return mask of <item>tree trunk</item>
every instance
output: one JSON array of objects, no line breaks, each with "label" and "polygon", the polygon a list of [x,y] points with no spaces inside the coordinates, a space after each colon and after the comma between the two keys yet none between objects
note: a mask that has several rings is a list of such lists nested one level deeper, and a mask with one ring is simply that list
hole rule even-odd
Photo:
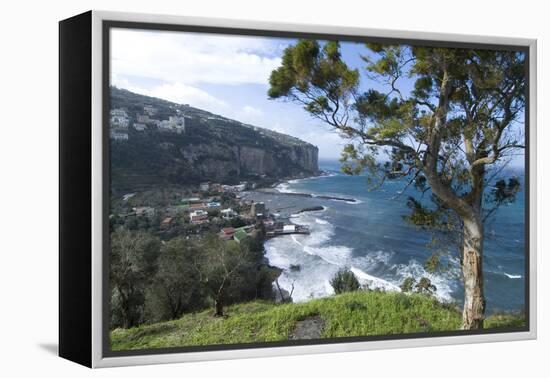
[{"label": "tree trunk", "polygon": [[218,297],[215,301],[215,316],[217,316],[221,317],[224,315],[223,312],[223,304],[221,299],[219,298]]},{"label": "tree trunk", "polygon": [[462,325],[461,329],[468,330],[479,329],[483,328],[483,323],[485,307],[485,301],[483,291],[482,256],[483,248],[483,227],[480,219],[466,219],[464,223],[463,250],[462,255],[462,268],[465,293]]},{"label": "tree trunk", "polygon": [[127,329],[130,328],[130,322],[129,315],[130,311],[129,306],[129,302],[126,295],[120,287],[117,288],[120,296],[121,321],[121,325],[123,329]]}]

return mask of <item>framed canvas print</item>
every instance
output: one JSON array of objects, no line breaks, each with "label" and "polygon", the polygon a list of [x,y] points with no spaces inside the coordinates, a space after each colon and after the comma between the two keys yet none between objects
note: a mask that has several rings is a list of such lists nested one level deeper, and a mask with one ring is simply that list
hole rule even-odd
[{"label": "framed canvas print", "polygon": [[536,338],[536,100],[536,41],[524,39],[252,22],[91,11],[60,22],[60,356],[88,366],[99,367],[527,339]]}]

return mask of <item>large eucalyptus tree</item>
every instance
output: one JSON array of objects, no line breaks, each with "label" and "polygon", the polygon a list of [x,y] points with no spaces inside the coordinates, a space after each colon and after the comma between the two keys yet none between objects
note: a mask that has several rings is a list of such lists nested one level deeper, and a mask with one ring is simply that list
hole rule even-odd
[{"label": "large eucalyptus tree", "polygon": [[[311,40],[301,40],[285,49],[281,65],[271,73],[269,96],[295,102],[302,105],[309,114],[329,125],[350,141],[342,152],[342,170],[350,175],[366,171],[381,180],[408,177],[407,184],[416,187],[422,195],[430,191],[432,206],[416,197],[409,197],[410,216],[406,218],[420,227],[458,235],[461,266],[464,288],[463,329],[477,329],[483,327],[485,306],[482,263],[485,220],[502,204],[513,200],[519,189],[519,181],[513,177],[502,177],[502,167],[514,153],[522,153],[524,137],[520,125],[525,103],[525,56],[522,52],[394,45],[367,44],[362,58],[365,63],[364,71],[349,66],[342,57],[339,43],[332,41],[321,43]],[[499,172],[497,185],[487,184]]]}]

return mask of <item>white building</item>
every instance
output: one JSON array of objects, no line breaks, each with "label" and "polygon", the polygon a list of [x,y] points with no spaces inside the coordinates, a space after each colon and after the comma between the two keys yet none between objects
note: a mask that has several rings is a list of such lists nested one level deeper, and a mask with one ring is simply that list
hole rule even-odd
[{"label": "white building", "polygon": [[233,209],[229,208],[227,209],[225,209],[221,210],[222,218],[225,219],[232,219],[237,217],[239,215]]},{"label": "white building", "polygon": [[133,126],[137,131],[144,131],[146,129],[146,125],[142,123],[134,123]]},{"label": "white building", "polygon": [[170,116],[168,120],[163,120],[158,122],[157,125],[159,129],[159,130],[179,133],[183,133],[185,130],[185,117],[181,116]]},{"label": "white building", "polygon": [[294,225],[284,225],[283,228],[283,232],[295,232],[296,230],[296,226]]},{"label": "white building", "polygon": [[128,135],[127,131],[122,130],[110,130],[110,138],[114,140],[123,141],[127,141],[128,139]]},{"label": "white building", "polygon": [[222,185],[222,188],[224,192],[240,192],[245,190],[246,188],[246,184],[240,184],[238,185],[232,185],[234,186],[228,185]]},{"label": "white building", "polygon": [[110,112],[110,126],[113,128],[118,128],[127,129],[129,125],[129,119],[127,114],[125,110],[120,108],[118,109],[112,109]]},{"label": "white building", "polygon": [[190,213],[190,221],[195,224],[200,223],[208,222],[208,214],[206,211],[202,210],[196,210]]}]

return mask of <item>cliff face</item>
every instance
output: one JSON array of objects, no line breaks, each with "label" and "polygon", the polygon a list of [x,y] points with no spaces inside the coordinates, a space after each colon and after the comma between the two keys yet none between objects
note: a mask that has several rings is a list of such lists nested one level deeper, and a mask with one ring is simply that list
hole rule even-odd
[{"label": "cliff face", "polygon": [[232,145],[228,143],[218,143],[188,145],[180,149],[180,154],[201,176],[216,181],[233,181],[236,177],[242,179],[250,178],[256,176],[266,176],[274,178],[302,177],[318,173],[317,159],[318,151],[316,147],[308,144],[292,146],[278,145],[274,144],[272,149],[243,145]]},{"label": "cliff face", "polygon": [[111,109],[125,109],[132,125],[142,112],[145,105],[154,106],[160,120],[176,115],[185,117],[185,130],[180,133],[160,131],[152,122],[143,130],[139,131],[130,126],[127,140],[111,140],[111,174],[113,187],[126,189],[137,186],[167,183],[180,184],[193,184],[203,181],[212,181],[231,184],[241,181],[265,178],[274,180],[295,177],[305,177],[318,173],[318,151],[317,147],[293,137],[225,118],[194,108],[139,95],[123,90],[111,88]]}]

